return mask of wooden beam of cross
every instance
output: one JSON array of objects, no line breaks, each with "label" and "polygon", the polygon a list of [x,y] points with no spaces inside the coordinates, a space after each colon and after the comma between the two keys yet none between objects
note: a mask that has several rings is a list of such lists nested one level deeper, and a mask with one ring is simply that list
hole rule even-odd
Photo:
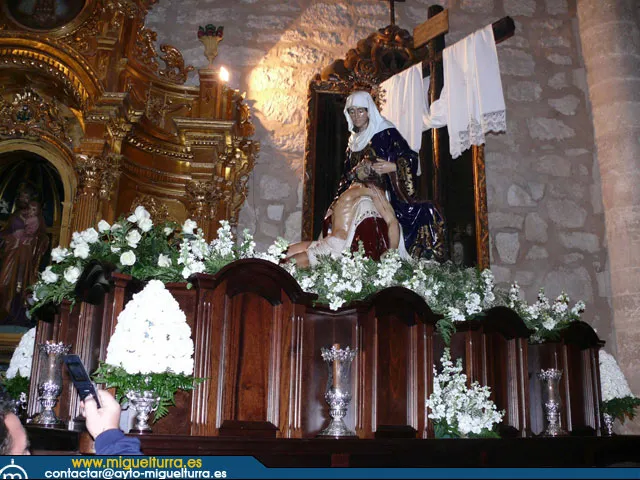
[{"label": "wooden beam of cross", "polygon": [[405,2],[405,0],[380,0],[382,1],[389,2],[390,6],[390,23],[391,25],[395,25],[395,3],[398,2]]},{"label": "wooden beam of cross", "polygon": [[[413,32],[414,44],[414,48],[418,48],[425,44],[429,41],[441,35],[448,33],[449,25],[448,10],[444,10],[415,28]],[[515,31],[515,23],[511,17],[506,16],[492,24],[492,27],[496,44],[501,42],[513,36]]]}]

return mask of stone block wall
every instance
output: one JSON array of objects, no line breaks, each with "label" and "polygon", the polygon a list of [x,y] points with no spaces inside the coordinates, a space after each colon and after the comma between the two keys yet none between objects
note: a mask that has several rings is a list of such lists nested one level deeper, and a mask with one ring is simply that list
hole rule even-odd
[{"label": "stone block wall", "polygon": [[[516,35],[498,46],[504,93],[507,105],[508,133],[487,137],[486,156],[492,268],[501,287],[518,280],[530,302],[542,286],[551,298],[566,290],[574,302],[582,298],[587,304],[586,318],[615,353],[612,333],[609,276],[600,178],[594,150],[594,136],[574,0],[412,0],[396,4],[396,23],[409,31],[427,19],[427,6],[436,3],[450,9],[449,45],[478,29],[508,14],[516,21]],[[371,32],[389,24],[388,2],[368,0],[294,0],[286,2],[271,0],[160,0],[148,15],[147,26],[157,31],[159,42],[172,44],[183,51],[187,63],[199,67],[207,65],[195,33],[199,24],[225,25],[225,36],[215,63],[231,70],[230,86],[246,92],[262,149],[250,182],[248,199],[241,212],[239,229],[248,228],[255,236],[259,247],[265,248],[279,235],[296,242],[301,233],[302,181],[308,82],[313,76]]]}]

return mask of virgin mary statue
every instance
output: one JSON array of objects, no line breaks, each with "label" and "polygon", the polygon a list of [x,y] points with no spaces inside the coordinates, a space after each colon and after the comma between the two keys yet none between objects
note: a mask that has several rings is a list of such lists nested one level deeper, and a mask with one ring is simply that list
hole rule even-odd
[{"label": "virgin mary statue", "polygon": [[[337,197],[355,182],[372,182],[371,175],[377,176],[377,180],[373,180],[383,188],[394,211],[401,228],[400,253],[407,253],[416,258],[427,258],[442,261],[446,258],[445,225],[444,219],[435,203],[428,201],[418,201],[415,181],[419,159],[418,154],[412,150],[394,125],[381,115],[370,94],[364,91],[356,91],[347,98],[344,112],[351,135],[348,141],[347,154]],[[364,179],[362,172],[367,172],[368,178]]]}]

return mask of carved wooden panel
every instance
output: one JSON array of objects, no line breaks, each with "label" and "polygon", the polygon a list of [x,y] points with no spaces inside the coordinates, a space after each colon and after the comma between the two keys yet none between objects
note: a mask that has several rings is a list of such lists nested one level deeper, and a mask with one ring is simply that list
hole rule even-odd
[{"label": "carved wooden panel", "polygon": [[567,428],[566,402],[567,398],[566,385],[567,369],[562,342],[548,342],[548,343],[529,345],[528,369],[530,396],[530,409],[531,431],[533,435],[540,435],[544,430],[546,425],[542,402],[542,385],[537,376],[538,372],[551,368],[561,369],[563,372],[563,377],[560,383],[560,396],[564,404],[561,410],[561,424],[563,428]]},{"label": "carved wooden panel", "polygon": [[536,375],[541,369],[556,368],[562,370],[562,377],[560,383],[560,395],[562,403],[561,416],[562,427],[573,435],[597,435],[600,431],[600,414],[599,405],[601,400],[599,364],[599,350],[604,344],[589,325],[584,322],[579,321],[573,323],[563,331],[560,341],[529,346],[530,353],[529,360],[531,428],[533,434],[538,434],[543,431],[546,425],[542,405],[541,384]]},{"label": "carved wooden panel", "polygon": [[483,334],[481,383],[490,387],[492,393],[491,397],[499,410],[504,410],[505,414],[499,431],[503,437],[516,436],[526,436],[529,432],[529,382],[527,371],[528,346],[527,341],[530,333],[523,321],[514,311],[504,307],[497,307],[488,311],[481,321]]},{"label": "carved wooden panel", "polygon": [[239,261],[219,272],[216,276],[198,275],[194,281],[196,286],[195,365],[196,376],[208,378],[194,393],[192,404],[192,434],[215,435],[293,436],[299,434],[299,421],[293,416],[300,414],[301,357],[300,316],[300,303],[294,306],[294,301],[307,301],[309,295],[304,293],[290,275],[272,263],[260,260]]},{"label": "carved wooden panel", "polygon": [[597,435],[600,431],[600,404],[601,400],[599,362],[599,349],[605,344],[597,336],[591,326],[582,321],[571,324],[562,334],[565,360],[567,368],[566,382],[567,428],[575,435]]},{"label": "carved wooden panel", "polygon": [[301,341],[302,346],[301,369],[298,375],[301,383],[301,401],[300,422],[301,436],[306,438],[314,437],[327,426],[330,420],[328,403],[323,399],[327,388],[328,376],[328,367],[321,357],[321,348],[328,348],[337,343],[344,349],[347,345],[352,349],[358,349],[358,354],[353,362],[351,374],[353,399],[344,419],[346,425],[351,428],[363,422],[360,418],[356,422],[356,413],[363,410],[361,405],[364,400],[361,386],[357,381],[362,358],[361,345],[358,335],[357,324],[357,309],[351,308],[333,312],[327,309],[319,308],[312,308],[307,310],[302,324]]},{"label": "carved wooden panel", "polygon": [[438,316],[433,314],[422,298],[413,292],[399,287],[393,287],[380,292],[370,300],[369,310],[359,316],[359,326],[362,338],[361,369],[358,380],[364,393],[362,420],[358,433],[365,438],[401,437],[426,438],[427,420],[425,400],[431,392],[429,387],[433,362],[433,337]]}]

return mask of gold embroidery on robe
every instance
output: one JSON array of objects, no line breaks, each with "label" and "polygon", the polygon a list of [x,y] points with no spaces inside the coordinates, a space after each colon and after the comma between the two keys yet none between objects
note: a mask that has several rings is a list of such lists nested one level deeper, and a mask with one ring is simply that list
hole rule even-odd
[{"label": "gold embroidery on robe", "polygon": [[[421,226],[418,231],[414,242],[409,253],[413,258],[424,258],[433,259],[440,262],[446,261],[447,253],[445,242],[445,222],[443,218],[438,218],[434,216],[434,220],[432,226],[426,225]],[[433,233],[430,229],[433,228]]]}]

